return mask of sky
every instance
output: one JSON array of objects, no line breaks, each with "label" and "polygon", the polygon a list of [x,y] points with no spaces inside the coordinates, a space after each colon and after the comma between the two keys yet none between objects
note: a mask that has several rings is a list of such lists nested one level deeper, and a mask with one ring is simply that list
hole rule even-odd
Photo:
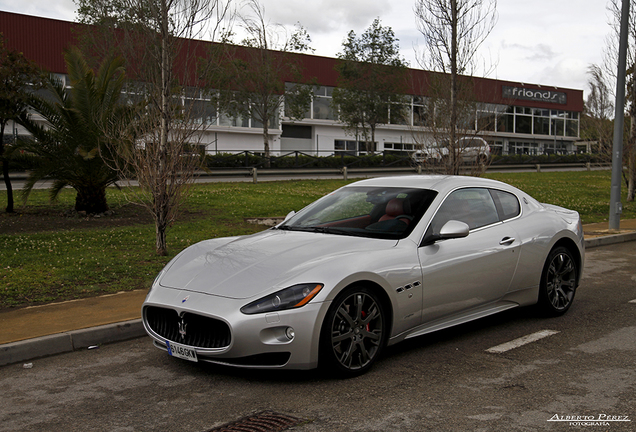
[{"label": "sky", "polygon": [[[590,64],[601,64],[607,36],[610,32],[606,0],[499,0],[497,6],[498,21],[488,38],[480,49],[479,54],[483,64],[493,65],[486,77],[519,82],[546,85],[585,90],[586,95],[588,89],[586,72]],[[351,29],[359,36],[369,27],[375,18],[380,18],[381,24],[392,28],[399,42],[402,55],[412,67],[419,68],[416,52],[421,52],[424,42],[422,35],[418,32],[413,11],[415,0],[262,0],[267,21],[292,28],[298,22],[309,32],[316,55],[335,57],[342,49],[342,43]],[[0,0],[0,10],[70,21],[76,20],[76,6],[72,0]]]}]

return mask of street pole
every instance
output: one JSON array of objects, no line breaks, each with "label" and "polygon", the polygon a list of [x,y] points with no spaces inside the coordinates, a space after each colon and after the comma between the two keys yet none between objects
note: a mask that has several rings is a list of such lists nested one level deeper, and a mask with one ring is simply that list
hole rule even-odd
[{"label": "street pole", "polygon": [[624,115],[625,93],[626,60],[629,12],[630,0],[622,0],[621,22],[619,52],[619,61],[617,75],[617,81],[614,128],[612,160],[611,192],[610,201],[609,224],[609,229],[616,231],[620,229],[620,215],[622,211],[621,194],[622,170],[622,154]]}]

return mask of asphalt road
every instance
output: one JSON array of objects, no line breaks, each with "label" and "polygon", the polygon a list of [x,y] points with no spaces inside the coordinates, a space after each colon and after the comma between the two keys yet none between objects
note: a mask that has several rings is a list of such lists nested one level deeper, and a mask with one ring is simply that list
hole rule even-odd
[{"label": "asphalt road", "polygon": [[[32,369],[19,364],[0,368],[0,431],[140,431],[203,432],[265,409],[307,420],[290,430],[306,432],[323,431],[578,431],[636,431],[636,243],[630,242],[588,250],[585,275],[571,310],[564,317],[549,319],[537,317],[531,308],[516,310],[412,340],[390,348],[371,372],[350,380],[336,380],[318,372],[245,371],[179,361],[152,347],[150,339],[144,338],[32,361]],[[559,332],[503,353],[490,353],[487,349],[544,330]],[[579,415],[579,423],[567,419]]]}]

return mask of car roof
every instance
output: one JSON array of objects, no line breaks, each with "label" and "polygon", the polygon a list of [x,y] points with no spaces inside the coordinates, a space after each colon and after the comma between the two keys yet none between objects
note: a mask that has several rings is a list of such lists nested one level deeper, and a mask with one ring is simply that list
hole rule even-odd
[{"label": "car roof", "polygon": [[363,180],[351,184],[348,186],[371,186],[376,187],[380,186],[389,187],[402,187],[428,189],[435,190],[441,192],[446,190],[450,190],[462,187],[486,187],[519,191],[513,187],[504,183],[494,180],[476,177],[466,176],[434,175],[410,175],[408,176],[382,177]]}]

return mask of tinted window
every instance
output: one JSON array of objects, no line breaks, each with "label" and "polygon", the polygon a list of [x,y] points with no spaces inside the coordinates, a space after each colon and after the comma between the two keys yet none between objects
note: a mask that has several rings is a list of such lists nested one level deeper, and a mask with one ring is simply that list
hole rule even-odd
[{"label": "tinted window", "polygon": [[403,238],[409,234],[417,224],[435,197],[437,192],[431,190],[393,187],[378,187],[350,186],[339,189],[307,207],[283,224],[278,226],[279,229],[295,231],[301,231],[391,239],[398,239]]},{"label": "tinted window", "polygon": [[498,222],[499,220],[497,209],[491,196],[487,189],[477,188],[468,188],[457,190],[450,194],[441,206],[434,218],[429,229],[434,234],[438,234],[442,226],[450,220],[456,220],[464,222],[469,225],[470,230]]},{"label": "tinted window", "polygon": [[506,192],[498,190],[491,190],[492,195],[500,214],[501,220],[506,220],[518,216],[520,213],[520,205],[517,197],[513,194]]}]

